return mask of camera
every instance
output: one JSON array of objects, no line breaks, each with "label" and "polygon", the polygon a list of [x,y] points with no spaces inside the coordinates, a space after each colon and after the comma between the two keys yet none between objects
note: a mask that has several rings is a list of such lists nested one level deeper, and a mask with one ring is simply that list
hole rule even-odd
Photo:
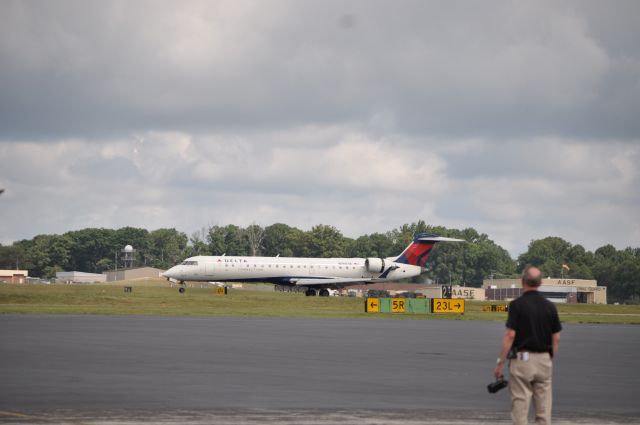
[{"label": "camera", "polygon": [[489,384],[487,387],[489,393],[495,393],[499,391],[508,386],[508,381],[502,378],[501,378],[499,379],[498,379],[494,382]]}]

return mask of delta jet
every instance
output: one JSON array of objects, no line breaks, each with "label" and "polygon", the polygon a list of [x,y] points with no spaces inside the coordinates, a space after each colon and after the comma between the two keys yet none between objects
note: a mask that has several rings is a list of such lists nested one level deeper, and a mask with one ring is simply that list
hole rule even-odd
[{"label": "delta jet", "polygon": [[431,234],[423,233],[415,235],[413,242],[397,257],[381,258],[311,258],[287,257],[213,256],[197,256],[191,257],[162,273],[169,281],[180,284],[179,292],[185,292],[185,281],[252,282],[268,282],[281,285],[306,287],[306,296],[329,296],[329,289],[337,289],[356,284],[369,284],[415,277],[423,273],[428,256],[438,242],[463,242],[463,240],[443,237]]}]

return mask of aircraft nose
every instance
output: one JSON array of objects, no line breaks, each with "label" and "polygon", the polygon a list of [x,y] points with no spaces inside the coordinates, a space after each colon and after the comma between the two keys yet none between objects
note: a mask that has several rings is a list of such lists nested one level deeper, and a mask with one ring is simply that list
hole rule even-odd
[{"label": "aircraft nose", "polygon": [[172,278],[175,270],[175,267],[172,267],[161,274],[163,277],[168,278]]}]

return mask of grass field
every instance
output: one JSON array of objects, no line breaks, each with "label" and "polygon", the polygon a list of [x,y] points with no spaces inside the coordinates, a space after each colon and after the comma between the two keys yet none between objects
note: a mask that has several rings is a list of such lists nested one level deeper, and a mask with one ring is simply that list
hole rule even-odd
[{"label": "grass field", "polygon": [[[483,312],[482,307],[490,302],[467,301],[465,315],[368,314],[364,312],[364,300],[360,298],[338,297],[306,297],[302,294],[252,290],[229,290],[228,295],[216,295],[212,287],[204,288],[189,288],[185,294],[179,294],[176,288],[171,288],[165,283],[155,281],[139,282],[119,282],[115,284],[89,285],[18,285],[0,284],[0,313],[37,314],[92,314],[117,315],[213,316],[301,317],[382,319],[409,320],[488,320],[504,321],[507,313]],[[640,306],[610,305],[575,305],[558,305],[562,322],[570,323],[640,324]],[[124,293],[123,286],[133,286],[133,293]]]}]

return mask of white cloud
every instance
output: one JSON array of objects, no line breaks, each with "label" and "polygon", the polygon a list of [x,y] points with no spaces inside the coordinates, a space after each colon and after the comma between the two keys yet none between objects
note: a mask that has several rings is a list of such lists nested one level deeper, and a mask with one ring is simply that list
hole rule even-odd
[{"label": "white cloud", "polygon": [[[350,236],[386,230],[420,219],[457,228],[473,227],[489,235],[516,255],[533,239],[555,234],[594,249],[610,241],[620,246],[633,245],[640,231],[636,218],[640,208],[637,190],[640,176],[635,165],[640,158],[639,146],[613,142],[607,145],[558,139],[503,143],[453,141],[439,153],[432,144],[398,137],[378,138],[353,129],[338,140],[295,146],[288,132],[280,130],[281,144],[270,134],[249,133],[228,138],[224,134],[194,137],[183,133],[149,133],[124,141],[96,142],[66,141],[45,144],[16,142],[2,145],[2,153],[22,171],[4,171],[0,182],[9,189],[3,197],[5,218],[1,230],[6,242],[32,235],[95,226],[117,227],[127,225],[150,228],[175,227],[188,233],[208,224],[240,224],[284,222],[307,229],[320,222],[334,225]],[[456,168],[475,161],[480,163],[471,176],[458,177]],[[495,155],[500,157],[493,163],[483,161]],[[296,128],[289,133],[302,136],[304,132]],[[493,167],[507,166],[507,170],[496,172]],[[315,128],[308,136],[312,140],[317,137]],[[333,134],[329,129],[320,133]]]}]

